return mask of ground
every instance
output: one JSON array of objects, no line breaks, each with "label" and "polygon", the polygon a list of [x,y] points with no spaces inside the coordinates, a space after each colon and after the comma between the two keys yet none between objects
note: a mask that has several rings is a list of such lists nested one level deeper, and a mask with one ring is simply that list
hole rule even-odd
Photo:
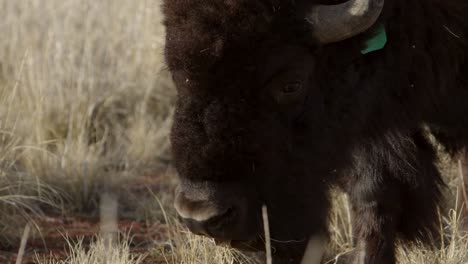
[{"label": "ground", "polygon": [[[163,60],[164,29],[161,25],[160,0],[47,0],[26,0],[22,1],[0,0],[0,129],[0,263],[14,263],[22,257],[24,263],[150,263],[236,263],[254,263],[253,259],[231,250],[215,246],[213,241],[190,234],[177,221],[172,205],[172,197],[175,175],[170,163],[168,137],[173,109],[175,92]],[[399,263],[451,263],[455,264],[468,263],[468,232],[461,225],[460,203],[460,179],[455,160],[450,160],[441,152],[441,168],[448,185],[447,202],[441,209],[442,224],[440,232],[443,243],[428,249],[416,245],[398,248]],[[331,214],[329,253],[323,263],[334,263],[353,249],[348,201],[345,195],[333,192],[334,208]]]},{"label": "ground", "polygon": [[[33,225],[33,230],[28,238],[23,263],[38,263],[40,259],[49,259],[55,261],[66,261],[69,256],[70,250],[67,240],[72,243],[82,242],[86,247],[97,239],[99,234],[102,233],[102,224],[99,215],[80,213],[57,214],[57,212],[48,212],[41,216],[36,216],[29,219]],[[170,229],[166,223],[156,220],[152,221],[138,220],[133,217],[123,216],[119,216],[117,220],[117,228],[129,246],[129,253],[135,255],[142,255],[157,249],[164,250],[168,243]],[[130,184],[129,189],[141,199],[147,200],[151,199],[150,193],[170,192],[168,184],[161,183],[161,177],[157,175],[137,177],[134,182]],[[12,245],[0,247],[0,263],[14,263],[18,257],[19,244],[15,243]],[[157,253],[145,258],[142,263],[166,263],[162,255]],[[14,238],[16,232],[11,232],[10,237]]]}]

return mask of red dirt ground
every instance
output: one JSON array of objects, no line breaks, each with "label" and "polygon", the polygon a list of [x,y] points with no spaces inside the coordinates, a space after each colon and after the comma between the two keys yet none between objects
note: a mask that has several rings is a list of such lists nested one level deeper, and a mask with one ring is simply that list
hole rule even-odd
[{"label": "red dirt ground", "polygon": [[[33,227],[27,243],[24,259],[22,263],[37,263],[37,255],[40,260],[53,258],[57,260],[64,260],[69,250],[65,237],[74,242],[79,241],[81,238],[86,246],[92,241],[99,232],[100,227],[99,218],[79,215],[67,216],[49,215],[45,217],[33,219],[39,228],[40,233]],[[151,223],[134,221],[130,219],[120,219],[118,222],[119,231],[129,236],[131,252],[137,254],[147,254],[157,248],[163,248],[167,243],[167,236],[168,230],[167,226],[158,222]],[[149,187],[154,193],[159,193],[162,191],[168,191],[168,185],[162,182],[160,177],[142,177],[128,186],[132,191],[132,193],[141,193]],[[17,257],[18,247],[4,248],[0,245],[0,264],[7,263],[15,263]],[[153,254],[145,259],[144,263],[154,263],[159,264],[166,263],[162,257],[158,257],[159,254]]]},{"label": "red dirt ground", "polygon": [[[98,220],[84,217],[63,217],[57,216],[55,217],[48,217],[41,219],[36,219],[36,223],[40,228],[42,236],[38,235],[28,239],[24,260],[23,258],[23,263],[36,263],[37,255],[40,259],[53,257],[58,260],[64,260],[67,255],[68,247],[64,237],[66,236],[72,241],[77,241],[82,239],[86,245],[99,233],[99,224]],[[150,250],[155,248],[155,244],[162,244],[166,241],[165,236],[167,233],[167,227],[159,223],[155,223],[148,225],[144,223],[136,222],[129,220],[120,220],[118,224],[119,230],[131,236],[131,253],[146,253]],[[8,251],[0,251],[0,263],[15,263],[17,248],[13,248]],[[148,257],[145,263],[166,263],[161,259],[156,259],[152,257],[150,260]]]}]

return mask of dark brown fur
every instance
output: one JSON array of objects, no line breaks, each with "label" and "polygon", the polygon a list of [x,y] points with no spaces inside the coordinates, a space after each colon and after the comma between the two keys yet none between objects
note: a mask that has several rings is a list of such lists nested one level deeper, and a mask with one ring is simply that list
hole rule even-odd
[{"label": "dark brown fur", "polygon": [[[164,6],[167,30],[166,58],[178,90],[178,99],[171,138],[175,164],[182,182],[207,182],[212,184],[216,203],[235,200],[236,196],[247,200],[245,213],[249,216],[219,230],[209,230],[210,235],[227,239],[254,240],[263,234],[259,207],[265,203],[268,207],[276,261],[299,262],[308,238],[313,234],[326,233],[329,186],[338,185],[349,194],[353,205],[357,245],[366,253],[364,263],[394,263],[394,249],[395,239],[428,241],[437,223],[436,208],[441,199],[442,180],[434,164],[436,160],[434,149],[423,134],[423,127],[428,126],[440,142],[453,154],[468,146],[468,64],[468,6],[465,0],[387,0],[379,22],[385,24],[389,42],[383,50],[364,55],[360,52],[371,32],[338,43],[322,46],[314,41],[311,28],[303,18],[305,9],[318,1],[264,0],[166,0]],[[301,80],[305,90],[303,94],[290,98],[279,92],[288,82]],[[237,192],[227,191],[233,183]]]}]

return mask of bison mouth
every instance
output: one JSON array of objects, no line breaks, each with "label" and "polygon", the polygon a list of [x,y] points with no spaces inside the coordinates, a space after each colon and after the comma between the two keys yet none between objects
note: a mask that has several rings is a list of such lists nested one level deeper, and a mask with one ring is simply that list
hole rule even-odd
[{"label": "bison mouth", "polygon": [[214,239],[216,245],[219,246],[226,247],[230,247],[241,250],[246,251],[262,251],[266,248],[265,247],[263,239],[258,238],[260,239],[252,240],[232,240]]}]

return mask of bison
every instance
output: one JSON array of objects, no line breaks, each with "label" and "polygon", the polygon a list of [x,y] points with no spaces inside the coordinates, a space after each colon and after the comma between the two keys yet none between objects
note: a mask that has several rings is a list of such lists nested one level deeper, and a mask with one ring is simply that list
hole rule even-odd
[{"label": "bison", "polygon": [[395,244],[397,240],[404,242],[432,240],[437,224],[437,208],[441,201],[444,184],[436,165],[435,149],[428,137],[428,130],[450,153],[455,154],[468,145],[468,2],[464,0],[167,0],[163,3],[166,31],[165,57],[178,93],[171,135],[173,159],[180,181],[176,191],[175,207],[182,220],[192,232],[210,237],[237,248],[258,250],[262,248],[263,235],[262,206],[267,207],[274,263],[308,263],[310,254],[318,260],[327,237],[327,222],[330,189],[335,186],[348,193],[352,206],[356,249],[351,258],[352,263],[367,264],[373,263],[386,264],[395,263]]}]

